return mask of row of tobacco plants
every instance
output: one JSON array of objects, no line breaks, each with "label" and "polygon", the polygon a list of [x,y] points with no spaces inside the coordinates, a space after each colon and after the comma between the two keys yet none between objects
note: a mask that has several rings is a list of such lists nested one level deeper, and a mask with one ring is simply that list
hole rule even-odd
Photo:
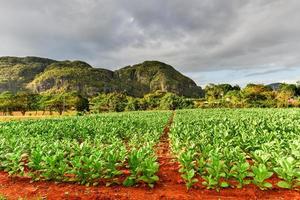
[{"label": "row of tobacco plants", "polygon": [[4,170],[12,176],[22,176],[31,177],[33,181],[42,180],[52,180],[60,182],[75,182],[87,185],[95,185],[102,183],[107,185],[116,184],[123,184],[126,186],[132,186],[141,183],[148,184],[151,188],[159,179],[156,175],[159,167],[153,146],[158,142],[165,124],[166,124],[171,112],[152,112],[114,113],[79,117],[71,117],[65,118],[44,120],[0,123],[0,170]]},{"label": "row of tobacco plants", "polygon": [[178,111],[174,120],[170,135],[171,149],[174,155],[176,155],[181,167],[180,172],[188,188],[198,184],[202,185],[208,189],[213,189],[220,190],[221,188],[234,187],[241,188],[248,184],[254,184],[262,190],[270,189],[276,187],[299,190],[300,184],[300,109],[242,109],[238,110],[220,109],[214,110],[186,110]]}]

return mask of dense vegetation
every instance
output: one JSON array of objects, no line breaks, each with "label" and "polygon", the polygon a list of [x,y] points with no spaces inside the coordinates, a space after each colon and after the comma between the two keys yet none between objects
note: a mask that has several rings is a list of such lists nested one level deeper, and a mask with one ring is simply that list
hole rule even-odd
[{"label": "dense vegetation", "polygon": [[76,93],[52,94],[44,93],[46,94],[35,94],[23,92],[19,92],[15,94],[8,92],[4,92],[0,94],[0,112],[5,115],[12,115],[12,111],[20,111],[24,116],[27,111],[39,111],[37,110],[49,111],[51,115],[53,111],[57,111],[60,114],[67,110],[76,110],[80,112],[85,112],[89,111],[89,100]]},{"label": "dense vegetation", "polygon": [[188,188],[199,181],[208,189],[217,189],[229,187],[236,187],[240,188],[249,183],[253,183],[263,190],[272,188],[274,186],[266,180],[275,175],[281,179],[277,183],[278,187],[289,189],[299,189],[300,185],[300,110],[274,109],[246,109],[240,110],[218,109],[211,109],[209,110],[187,110],[177,111],[175,116],[174,123],[171,129],[170,138],[172,151],[179,161],[181,166],[180,170],[182,177],[185,181]]},{"label": "dense vegetation", "polygon": [[0,92],[8,91],[15,93],[21,91],[28,90],[34,93],[40,93],[44,92],[51,93],[58,93],[75,92],[86,97],[94,96],[100,93],[111,93],[116,92],[135,97],[142,97],[146,94],[159,90],[189,97],[200,97],[202,94],[202,89],[196,85],[194,81],[180,73],[171,66],[158,61],[146,61],[142,63],[125,67],[115,71],[111,71],[106,69],[94,68],[87,63],[82,61],[57,61],[44,58],[30,57],[18,58],[20,57],[0,57]]},{"label": "dense vegetation", "polygon": [[299,99],[300,95],[300,84],[291,84],[281,83],[276,85],[278,87],[273,87],[260,84],[249,84],[242,89],[238,86],[232,86],[229,84],[221,84],[217,85],[211,84],[205,87],[205,97],[202,101],[198,101],[197,104],[198,107],[230,107],[234,108],[253,107],[299,107],[300,103]]},{"label": "dense vegetation", "polygon": [[[162,111],[160,112],[149,112],[117,113],[64,118],[52,120],[29,121],[17,122],[0,123],[0,170],[5,170],[11,175],[29,176],[34,180],[50,180],[72,182],[76,182],[82,184],[95,185],[103,182],[107,185],[115,183],[127,186],[131,186],[139,182],[147,183],[151,188],[158,179],[156,175],[159,166],[156,160],[154,145],[159,141],[163,128],[167,121],[171,113]],[[130,174],[123,181],[119,177],[128,170]]]},{"label": "dense vegetation", "polygon": [[[171,115],[171,111],[153,111],[147,112],[108,113],[104,114],[46,120],[0,123],[0,170],[5,170],[12,176],[30,176],[34,181],[41,180],[53,180],[61,182],[75,182],[81,184],[91,185],[104,184],[108,186],[112,184],[122,184],[126,186],[133,186],[139,183],[143,183],[152,187],[160,179],[157,175],[159,165],[155,152],[155,147],[158,143],[168,119]],[[255,109],[204,109],[200,110],[192,109],[176,111],[173,123],[170,130],[169,137],[171,152],[180,164],[180,172],[188,189],[195,184],[202,184],[205,188],[220,190],[221,188],[234,187],[241,188],[248,184],[252,183],[262,190],[270,189],[275,186],[287,189],[300,189],[300,135],[300,111],[296,109]]]},{"label": "dense vegetation", "polygon": [[22,58],[14,57],[0,57],[0,112],[5,115],[10,115],[15,111],[20,111],[23,115],[28,111],[37,111],[39,110],[52,112],[57,111],[60,115],[65,111],[74,110],[81,112],[91,112],[95,113],[111,111],[117,111],[154,110],[163,109],[167,110],[187,108],[213,108],[222,107],[237,108],[260,107],[299,107],[300,88],[299,84],[274,84],[269,86],[257,84],[248,84],[246,87],[242,88],[228,84],[210,84],[206,86],[204,90],[197,86],[192,80],[178,72],[171,66],[161,62],[155,61],[146,61],[142,63],[126,67],[113,71],[93,67],[86,63],[81,61],[57,61],[44,58],[32,57],[26,57]]},{"label": "dense vegetation", "polygon": [[171,110],[185,108],[193,108],[193,101],[179,96],[172,93],[158,92],[146,95],[142,98],[136,98],[119,93],[100,94],[94,97],[87,99],[76,93],[55,93],[33,94],[22,92],[15,94],[8,92],[4,92],[0,94],[0,112],[5,115],[12,115],[12,111],[20,111],[23,115],[28,111],[36,111],[41,110],[45,112],[48,111],[51,113],[55,111],[61,114],[65,111],[70,110],[75,110],[81,113],[90,113],[113,112],[148,110]]},{"label": "dense vegetation", "polygon": [[51,93],[51,92],[36,94],[37,93],[19,92],[15,93],[9,92],[0,93],[0,111],[2,114],[9,115],[14,111],[20,111],[23,115],[28,111],[35,111],[39,110],[48,111],[58,111],[61,115],[64,111],[71,110],[75,110],[79,112],[90,112],[94,113],[109,112],[135,111],[140,110],[169,110],[189,108],[216,108],[220,107],[237,108],[260,107],[278,108],[291,107],[300,107],[300,89],[299,85],[291,84],[278,84],[278,88],[272,88],[269,86],[250,84],[242,89],[237,86],[232,86],[228,84],[212,85],[205,87],[205,98],[188,98],[167,92],[157,91],[143,96],[142,98],[129,96],[125,94],[116,92],[112,93],[103,93],[87,98],[75,92],[63,93]]}]

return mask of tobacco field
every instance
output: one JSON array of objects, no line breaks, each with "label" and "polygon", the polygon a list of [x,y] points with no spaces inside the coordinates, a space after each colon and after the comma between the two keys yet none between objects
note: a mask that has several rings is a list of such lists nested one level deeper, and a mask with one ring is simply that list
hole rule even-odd
[{"label": "tobacco field", "polygon": [[217,189],[231,187],[241,188],[250,183],[254,184],[262,190],[270,189],[274,186],[267,180],[273,176],[278,177],[277,186],[281,188],[292,189],[299,189],[300,183],[300,111],[289,109],[243,109],[239,110],[221,109],[217,110],[189,110],[177,111],[175,117],[171,132],[169,136],[171,141],[171,148],[174,155],[176,155],[181,167],[180,172],[188,188],[199,182],[208,189]]},{"label": "tobacco field", "polygon": [[150,188],[154,188],[160,179],[158,173],[160,166],[156,149],[164,132],[165,128],[172,115],[172,121],[169,125],[167,136],[169,151],[172,157],[172,162],[179,165],[178,171],[187,191],[200,185],[204,189],[219,191],[228,188],[243,188],[250,184],[261,190],[270,190],[274,187],[291,190],[299,190],[300,184],[300,110],[294,109],[190,109],[192,110],[162,111],[111,113],[54,119],[32,120],[17,122],[6,122],[0,123],[0,170],[7,172],[9,176],[28,177],[33,181],[49,181],[73,183],[90,186],[102,185],[109,186],[117,185],[129,187],[134,187],[143,184]]},{"label": "tobacco field", "polygon": [[[102,181],[108,186],[115,183],[127,186],[131,186],[139,182],[147,183],[151,188],[158,179],[156,173],[159,168],[153,146],[158,142],[163,129],[170,115],[170,112],[135,112],[131,114],[127,113],[115,113],[83,117],[71,117],[60,119],[55,119],[35,121],[11,122],[0,124],[0,169],[6,171],[11,175],[26,176],[31,177],[33,181],[42,180],[50,180],[66,182],[75,182],[87,185],[96,185]],[[130,176],[120,182],[119,178],[124,172],[129,170]]]}]

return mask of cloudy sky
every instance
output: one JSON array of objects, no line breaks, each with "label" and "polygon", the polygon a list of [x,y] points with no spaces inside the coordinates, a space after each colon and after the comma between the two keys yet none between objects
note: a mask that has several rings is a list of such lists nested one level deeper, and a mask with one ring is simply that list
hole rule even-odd
[{"label": "cloudy sky", "polygon": [[148,60],[159,60],[170,64],[183,73],[191,77],[200,85],[225,82],[243,85],[248,82],[263,83],[268,83],[280,81],[293,82],[300,79],[300,0],[149,0],[145,1],[137,0],[0,0],[0,56],[25,56],[29,55],[45,57],[62,60],[84,60],[96,67],[102,67],[114,69]]}]

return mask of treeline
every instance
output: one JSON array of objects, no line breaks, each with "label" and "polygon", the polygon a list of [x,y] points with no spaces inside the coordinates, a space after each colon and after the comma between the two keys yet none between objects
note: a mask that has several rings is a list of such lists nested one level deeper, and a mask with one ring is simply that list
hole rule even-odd
[{"label": "treeline", "polygon": [[54,110],[60,114],[61,114],[65,111],[70,110],[74,110],[82,112],[85,111],[89,111],[89,103],[88,99],[81,96],[76,93],[55,93],[51,94],[47,93],[43,94],[35,94],[28,92],[19,92],[15,94],[11,92],[4,92],[0,94],[0,111],[4,115],[12,115],[12,111],[18,111],[25,115],[29,111],[45,111],[43,112],[49,111],[51,115]]},{"label": "treeline", "polygon": [[60,114],[66,111],[74,110],[80,113],[120,112],[125,111],[150,110],[168,110],[188,108],[218,108],[222,107],[235,108],[262,107],[300,107],[300,88],[299,84],[280,84],[274,88],[259,84],[248,84],[243,90],[238,86],[233,86],[229,84],[210,84],[205,87],[205,97],[198,99],[191,99],[171,93],[158,91],[157,92],[148,94],[141,98],[132,97],[121,93],[116,93],[98,94],[97,96],[86,98],[75,92],[65,93],[47,93],[35,94],[28,92],[19,92],[15,94],[8,92],[0,93],[0,112],[4,115],[11,115],[15,111],[19,111],[24,115],[29,111],[43,111],[44,114],[47,110],[51,114],[54,110]]},{"label": "treeline", "polygon": [[300,101],[300,88],[299,84],[291,84],[281,83],[283,84],[278,84],[272,87],[260,84],[249,84],[242,89],[238,86],[232,86],[229,84],[210,84],[205,87],[205,98],[200,101],[198,101],[196,107],[208,108],[217,107],[247,108],[250,107],[299,107]]},{"label": "treeline", "polygon": [[188,99],[184,97],[176,95],[177,94],[172,93],[157,91],[158,92],[147,94],[142,98],[138,98],[127,96],[123,94],[118,93],[100,94],[94,98],[91,99],[91,110],[94,112],[101,112],[105,111],[118,112],[126,111],[149,110],[170,110],[188,108],[193,108],[194,104],[193,100]]},{"label": "treeline", "polygon": [[89,113],[112,112],[132,111],[143,110],[149,110],[160,109],[167,110],[187,108],[192,108],[194,105],[193,101],[172,93],[168,93],[157,91],[157,92],[145,95],[143,98],[136,98],[119,93],[100,94],[94,97],[86,98],[80,95],[75,92],[71,93],[54,93],[34,94],[26,92],[21,92],[14,94],[10,92],[4,92],[0,94],[0,112],[4,115],[12,115],[14,111],[21,112],[24,116],[29,111],[43,111],[44,114],[47,110],[51,115],[54,110],[60,114],[61,114],[65,111],[73,110],[79,113]]}]

